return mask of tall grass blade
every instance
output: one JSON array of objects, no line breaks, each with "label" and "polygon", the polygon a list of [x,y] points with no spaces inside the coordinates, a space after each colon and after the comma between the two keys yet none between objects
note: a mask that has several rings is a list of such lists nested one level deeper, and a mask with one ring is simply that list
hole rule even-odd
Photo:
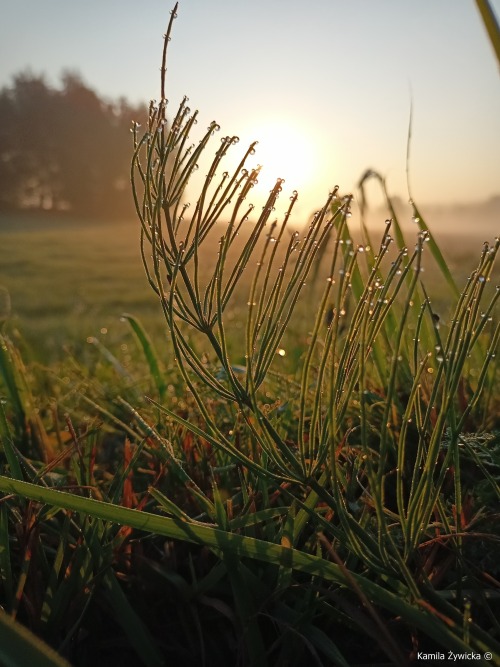
[{"label": "tall grass blade", "polygon": [[492,6],[489,0],[476,0],[476,4],[483,20],[484,25],[488,34],[490,41],[497,58],[498,65],[500,68],[500,27]]},{"label": "tall grass blade", "polygon": [[[240,557],[245,557],[278,566],[282,564],[304,574],[313,575],[345,586],[351,584],[346,578],[345,569],[321,557],[267,542],[230,533],[224,531],[121,507],[12,479],[0,475],[0,490],[6,493],[13,493],[45,504],[86,514],[93,517],[176,539],[207,546],[218,551],[226,551]],[[454,623],[445,622],[436,614],[418,604],[412,604],[400,594],[395,594],[364,576],[349,571],[349,576],[368,599],[376,601],[378,606],[404,618],[405,622],[418,628],[434,639],[439,645],[462,652],[469,649],[460,637],[460,632]],[[493,660],[500,660],[500,646],[493,639],[486,644],[480,632],[475,633],[475,625],[470,625],[470,644],[480,651],[493,651]]]},{"label": "tall grass blade", "polygon": [[25,667],[29,666],[44,667],[71,667],[70,663],[61,657],[51,648],[26,628],[10,618],[5,612],[0,609],[0,663],[5,667]]},{"label": "tall grass blade", "polygon": [[5,597],[7,611],[11,610],[13,603],[13,599],[14,593],[11,560],[11,552],[9,539],[8,510],[8,506],[5,501],[0,504],[0,581],[2,590]]},{"label": "tall grass blade", "polygon": [[106,575],[104,582],[107,590],[107,596],[115,619],[122,627],[141,661],[148,667],[165,667],[165,661],[149,631],[134,610],[118,582],[115,575],[111,572]]},{"label": "tall grass blade", "polygon": [[129,323],[141,346],[150,370],[151,376],[155,383],[158,393],[159,400],[163,402],[167,386],[164,378],[164,374],[160,369],[157,353],[147,333],[137,317],[127,313],[121,315]]}]

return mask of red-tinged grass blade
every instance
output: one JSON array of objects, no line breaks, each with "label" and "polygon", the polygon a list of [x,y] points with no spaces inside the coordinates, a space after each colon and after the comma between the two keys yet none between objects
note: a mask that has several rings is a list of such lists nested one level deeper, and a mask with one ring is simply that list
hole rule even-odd
[{"label": "red-tinged grass blade", "polygon": [[23,626],[13,620],[4,612],[0,610],[0,664],[4,667],[71,667],[69,662],[59,656],[56,652]]},{"label": "red-tinged grass blade", "polygon": [[[323,558],[268,542],[225,532],[221,530],[122,507],[0,476],[0,491],[19,495],[49,505],[78,512],[118,524],[125,525],[144,531],[206,546],[217,551],[227,551],[238,556],[257,560],[278,566],[284,565],[302,573],[315,576],[349,587],[351,581],[346,579],[345,572],[337,565]],[[490,651],[493,655],[493,661],[500,661],[500,645],[472,623],[470,629],[470,643],[466,644],[461,638],[461,626],[447,617],[445,621],[439,613],[420,603],[412,604],[409,600],[409,595],[397,595],[363,576],[350,571],[350,577],[364,594],[379,607],[399,616],[408,624],[416,627],[447,649],[465,652],[473,648],[479,651]],[[479,663],[483,665],[491,664],[484,661]]]},{"label": "red-tinged grass blade", "polygon": [[133,482],[133,474],[130,468],[133,456],[131,443],[129,439],[125,437],[124,450],[124,462],[123,464],[124,470],[129,470],[124,479],[121,503],[124,507],[133,507],[137,505],[137,500],[134,493]]}]

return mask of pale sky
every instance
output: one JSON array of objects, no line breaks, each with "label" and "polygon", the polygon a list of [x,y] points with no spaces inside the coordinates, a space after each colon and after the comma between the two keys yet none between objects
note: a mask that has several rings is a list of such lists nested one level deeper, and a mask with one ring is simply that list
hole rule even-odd
[{"label": "pale sky", "polygon": [[[482,200],[500,193],[500,84],[498,67],[474,0],[290,0],[181,0],[169,50],[168,93],[172,115],[184,93],[189,97],[191,108],[200,110],[200,128],[217,119],[224,134],[240,135],[239,151],[253,139],[262,139],[254,161],[265,164],[261,182],[270,184],[278,176],[286,177],[285,190],[299,189],[300,210],[307,214],[320,206],[332,186],[338,183],[344,193],[352,190],[363,171],[370,166],[386,176],[390,191],[407,199],[405,166],[410,100],[413,96],[413,130],[411,172],[412,193],[416,201],[449,203]],[[63,69],[77,70],[89,86],[109,98],[124,96],[134,102],[159,98],[159,67],[164,34],[173,0],[88,0],[82,3],[65,0],[2,0],[0,35],[0,87],[9,84],[12,75],[29,67],[34,73],[46,73],[49,82],[56,84]],[[500,0],[492,2],[500,17]],[[276,135],[280,145],[272,145]]]}]

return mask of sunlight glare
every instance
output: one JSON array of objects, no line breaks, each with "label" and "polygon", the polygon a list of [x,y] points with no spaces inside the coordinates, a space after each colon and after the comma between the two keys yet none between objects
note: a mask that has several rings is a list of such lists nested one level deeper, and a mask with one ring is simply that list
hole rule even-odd
[{"label": "sunlight glare", "polygon": [[310,183],[313,175],[314,157],[314,149],[312,140],[299,128],[286,122],[276,121],[257,125],[253,130],[254,137],[258,140],[255,157],[257,161],[263,167],[258,181],[272,188],[277,178],[284,178],[286,189],[304,190]]}]

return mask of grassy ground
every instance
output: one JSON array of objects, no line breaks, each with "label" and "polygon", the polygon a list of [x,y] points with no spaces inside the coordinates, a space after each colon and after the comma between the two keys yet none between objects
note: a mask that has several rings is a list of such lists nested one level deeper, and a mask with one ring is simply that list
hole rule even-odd
[{"label": "grassy ground", "polygon": [[[14,315],[0,333],[0,592],[1,607],[78,667],[90,664],[153,667],[180,660],[187,666],[233,664],[244,667],[322,665],[407,665],[418,655],[443,650],[489,652],[500,661],[498,508],[500,469],[498,424],[498,326],[493,303],[496,275],[490,271],[497,247],[489,249],[467,289],[463,289],[482,249],[456,237],[441,244],[460,288],[454,293],[422,235],[415,255],[385,244],[353,253],[356,243],[338,226],[322,261],[337,255],[336,266],[303,273],[306,258],[314,255],[314,238],[300,240],[309,249],[292,254],[281,284],[278,256],[293,238],[285,230],[280,251],[264,233],[228,307],[209,331],[200,320],[182,326],[179,318],[189,301],[190,266],[165,313],[147,284],[138,251],[136,223],[86,224],[47,217],[2,220],[2,283],[11,293]],[[217,274],[219,232],[225,225],[204,241],[202,284]],[[261,274],[249,313],[248,296],[259,254],[268,245],[269,281]],[[15,629],[2,611],[0,628],[11,655],[16,653]],[[289,287],[303,291],[290,320],[281,305]],[[422,276],[432,299],[432,310],[419,308],[417,278]],[[221,285],[245,247],[243,234],[229,253]],[[123,311],[131,311],[145,323],[119,321]],[[326,306],[334,299],[343,306],[334,318]],[[283,321],[287,327],[281,338],[273,338]],[[177,260],[164,256],[171,272]]]},{"label": "grassy ground", "polygon": [[[0,283],[10,292],[12,307],[12,325],[20,330],[33,358],[49,361],[62,358],[64,345],[70,345],[78,354],[89,337],[98,337],[114,348],[125,343],[130,329],[119,320],[123,312],[129,312],[140,318],[146,329],[162,344],[165,327],[158,302],[148,287],[138,249],[139,229],[136,220],[110,221],[75,220],[48,215],[44,216],[0,215]],[[471,233],[437,235],[454,277],[462,284],[475,265],[481,246]],[[447,293],[432,261],[426,261],[426,279],[436,309],[447,312]],[[242,308],[249,288],[249,277],[241,288]],[[318,297],[312,290],[310,297],[314,302]],[[492,284],[499,277],[493,275]]]},{"label": "grassy ground", "polygon": [[125,328],[119,321],[123,311],[131,311],[144,320],[147,326],[158,332],[160,316],[153,297],[147,286],[138,250],[138,225],[131,221],[115,222],[76,221],[54,217],[4,217],[0,218],[1,259],[0,270],[0,283],[8,289],[11,297],[13,321],[33,349],[33,354],[40,359],[52,359],[60,357],[63,344],[82,345],[89,336],[103,336],[100,330],[107,330],[116,342],[121,339]]},{"label": "grassy ground", "polygon": [[[237,381],[231,381],[202,334],[183,328],[199,373],[183,376],[173,357],[173,342],[160,346],[166,324],[142,274],[135,224],[85,225],[50,219],[3,224],[5,259],[1,281],[12,294],[15,316],[1,335],[0,489],[0,605],[78,667],[90,664],[154,667],[181,660],[187,666],[232,664],[251,667],[394,665],[408,665],[420,653],[453,652],[498,650],[498,508],[500,469],[497,406],[498,369],[491,357],[482,386],[480,369],[495,325],[488,324],[478,344],[471,343],[482,313],[469,316],[482,285],[478,277],[458,316],[459,326],[446,315],[427,341],[405,281],[387,319],[371,317],[367,295],[358,295],[354,269],[346,322],[335,319],[332,329],[314,323],[326,276],[313,272],[282,340],[262,385],[252,390],[242,373],[248,292],[255,262],[231,308],[224,314],[227,348]],[[389,249],[378,273],[366,275],[365,252],[358,255],[364,283],[389,298],[399,277],[388,278],[396,253]],[[425,280],[444,313],[457,301],[425,250]],[[458,243],[454,272],[460,284],[478,260],[479,248],[469,253]],[[139,313],[156,342],[157,355],[140,329],[118,321],[123,310]],[[28,334],[30,354],[37,353],[49,367],[23,363],[15,326]],[[204,248],[206,279],[215,268],[216,244]],[[339,252],[338,283],[351,259],[345,241]],[[445,362],[434,349],[437,336],[450,341]],[[392,357],[399,334],[403,337],[399,357]],[[263,344],[256,333],[255,367]],[[14,654],[13,628],[4,640]],[[85,344],[93,336],[107,347]]]}]

